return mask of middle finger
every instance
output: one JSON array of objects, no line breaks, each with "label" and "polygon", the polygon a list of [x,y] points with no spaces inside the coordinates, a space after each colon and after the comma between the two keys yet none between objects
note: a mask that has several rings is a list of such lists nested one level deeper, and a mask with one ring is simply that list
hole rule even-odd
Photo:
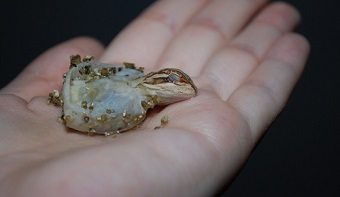
[{"label": "middle finger", "polygon": [[217,49],[239,32],[240,30],[254,14],[267,0],[251,0],[253,1],[245,0],[214,0],[198,13],[180,33],[174,39],[167,49],[157,65],[161,67],[171,67],[175,66],[184,70],[189,74],[194,76],[198,74],[203,66],[216,49]]}]

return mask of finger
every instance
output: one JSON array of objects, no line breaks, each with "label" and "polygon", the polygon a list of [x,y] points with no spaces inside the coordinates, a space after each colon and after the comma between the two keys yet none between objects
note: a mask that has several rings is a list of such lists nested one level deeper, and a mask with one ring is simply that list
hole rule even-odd
[{"label": "finger", "polygon": [[211,58],[203,72],[203,77],[208,83],[213,84],[216,90],[223,100],[226,100],[230,95],[242,82],[259,63],[276,40],[286,33],[292,30],[299,21],[300,19],[298,12],[292,7],[284,3],[274,3],[265,8],[230,44],[216,53],[216,55]]},{"label": "finger", "polygon": [[163,1],[158,1],[136,20],[123,31],[119,34],[117,38],[113,40],[102,57],[102,62],[134,62],[141,66],[149,68],[153,67],[167,45],[172,38],[184,25],[192,16],[195,13],[205,4],[206,0],[188,0],[184,1],[180,0],[165,0]]},{"label": "finger", "polygon": [[175,66],[184,70],[191,75],[197,75],[208,59],[216,49],[220,47],[233,37],[248,21],[253,15],[267,0],[253,0],[255,1],[241,0],[237,1],[231,0],[214,0],[202,10],[198,13],[175,39],[166,51],[159,64],[163,67]]},{"label": "finger", "polygon": [[288,4],[283,2],[278,2],[270,5],[260,14],[257,17],[239,36],[234,39],[231,45],[242,49],[252,54],[260,59],[267,51],[274,42],[281,36],[286,32],[291,31],[297,24],[300,20],[300,16],[298,12],[295,8]]},{"label": "finger", "polygon": [[14,80],[11,83],[1,90],[1,93],[12,94],[16,95],[26,100],[26,101],[30,101],[32,97],[37,96],[44,96],[48,94],[51,90],[56,89],[60,89],[63,81],[62,78],[63,74],[68,70],[70,63],[70,55],[78,54],[82,56],[89,55],[99,56],[103,50],[103,46],[97,41],[91,38],[84,37],[80,37],[67,41],[56,46],[50,49],[44,53],[32,62],[28,67],[24,69],[22,73]]},{"label": "finger", "polygon": [[302,71],[309,51],[309,46],[307,41],[302,36],[295,34],[288,34],[277,41],[261,64],[249,77],[231,96],[228,101],[231,106],[238,111],[248,124],[252,134],[255,139],[261,136],[262,132],[275,117],[283,107],[291,91]]}]

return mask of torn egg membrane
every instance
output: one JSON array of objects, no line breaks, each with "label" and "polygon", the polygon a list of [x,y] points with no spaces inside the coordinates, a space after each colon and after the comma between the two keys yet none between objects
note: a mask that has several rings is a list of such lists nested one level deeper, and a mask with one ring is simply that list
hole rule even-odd
[{"label": "torn egg membrane", "polygon": [[143,107],[141,103],[148,99],[137,87],[141,82],[144,75],[142,71],[132,68],[126,68],[121,65],[117,65],[105,64],[93,61],[83,62],[70,69],[65,78],[63,90],[63,99],[64,103],[63,107],[64,119],[66,126],[79,131],[86,132],[93,132],[99,134],[106,134],[118,133],[132,128],[138,125],[144,120],[146,111]]}]

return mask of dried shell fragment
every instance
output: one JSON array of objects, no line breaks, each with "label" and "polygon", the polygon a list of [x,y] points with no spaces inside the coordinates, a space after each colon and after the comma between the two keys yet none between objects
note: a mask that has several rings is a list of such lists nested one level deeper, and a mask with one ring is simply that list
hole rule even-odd
[{"label": "dried shell fragment", "polygon": [[56,106],[61,106],[63,105],[63,101],[60,94],[58,90],[53,90],[49,95],[48,99],[48,103],[50,104],[54,104]]}]

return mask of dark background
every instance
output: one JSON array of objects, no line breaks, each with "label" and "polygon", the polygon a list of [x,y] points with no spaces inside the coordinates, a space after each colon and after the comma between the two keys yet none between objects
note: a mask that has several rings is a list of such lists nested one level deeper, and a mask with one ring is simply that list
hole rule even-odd
[{"label": "dark background", "polygon": [[[302,12],[303,21],[297,31],[306,36],[311,42],[312,50],[310,58],[305,71],[302,77],[286,107],[264,136],[239,174],[225,192],[225,196],[340,196],[340,117],[339,96],[340,56],[339,44],[340,26],[339,3],[335,0],[288,0]],[[70,1],[44,1],[40,0],[32,1],[6,0],[1,3],[0,13],[1,17],[0,36],[1,41],[0,60],[1,72],[0,87],[2,87],[12,79],[33,59],[48,48],[67,39],[81,35],[89,35],[97,38],[106,44],[125,26],[153,1],[149,0],[126,0],[82,1],[78,0]]]}]

